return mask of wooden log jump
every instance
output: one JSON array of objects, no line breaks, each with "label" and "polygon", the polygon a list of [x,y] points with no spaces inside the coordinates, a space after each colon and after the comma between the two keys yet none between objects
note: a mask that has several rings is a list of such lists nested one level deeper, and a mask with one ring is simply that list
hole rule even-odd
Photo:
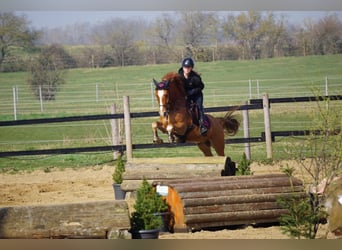
[{"label": "wooden log jump", "polygon": [[225,175],[235,175],[235,163],[233,162],[227,157],[178,157],[176,158],[133,158],[127,162],[125,168],[126,170],[123,175],[123,182],[120,187],[127,192],[135,191],[140,185],[144,177],[151,183],[154,181],[184,179],[195,179],[207,177],[212,177],[216,178]]},{"label": "wooden log jump", "polygon": [[98,202],[77,203],[39,206],[8,207],[0,208],[0,238],[23,239],[52,238],[123,238],[127,235],[125,233],[130,227],[130,223],[127,203],[124,201],[102,201]]},{"label": "wooden log jump", "polygon": [[213,227],[247,224],[278,222],[279,216],[287,212],[287,210],[281,208],[276,199],[294,196],[303,197],[306,195],[301,181],[297,179],[289,177],[283,174],[273,174],[271,175],[235,176],[214,178],[184,179],[153,182],[154,185],[168,186],[168,192],[166,198],[168,204],[173,215],[173,230],[176,232],[181,232]]}]

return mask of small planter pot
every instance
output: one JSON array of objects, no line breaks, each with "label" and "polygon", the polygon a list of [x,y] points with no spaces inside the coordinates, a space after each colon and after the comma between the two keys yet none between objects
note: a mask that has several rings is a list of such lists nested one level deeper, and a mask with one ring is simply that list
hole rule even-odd
[{"label": "small planter pot", "polygon": [[158,229],[153,229],[149,230],[143,230],[131,231],[132,237],[132,239],[157,239],[159,238],[159,234],[160,230]]},{"label": "small planter pot", "polygon": [[114,194],[115,200],[124,200],[126,195],[126,192],[121,189],[121,184],[112,184],[114,190]]},{"label": "small planter pot", "polygon": [[163,223],[159,228],[160,232],[170,232],[169,225],[170,225],[171,213],[169,212],[157,212],[159,213],[154,213],[155,216],[160,216],[163,222]]}]

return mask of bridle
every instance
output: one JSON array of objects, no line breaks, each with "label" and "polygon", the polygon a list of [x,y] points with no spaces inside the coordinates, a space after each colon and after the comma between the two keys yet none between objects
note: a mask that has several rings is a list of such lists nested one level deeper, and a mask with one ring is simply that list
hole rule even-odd
[{"label": "bridle", "polygon": [[167,118],[169,114],[170,102],[169,97],[167,101],[167,102],[163,104],[162,99],[162,93],[166,92],[164,91],[169,91],[169,85],[170,81],[169,80],[165,81],[162,81],[158,83],[154,78],[153,81],[156,87],[157,94],[159,98],[158,102],[159,104],[159,114],[164,117]]}]

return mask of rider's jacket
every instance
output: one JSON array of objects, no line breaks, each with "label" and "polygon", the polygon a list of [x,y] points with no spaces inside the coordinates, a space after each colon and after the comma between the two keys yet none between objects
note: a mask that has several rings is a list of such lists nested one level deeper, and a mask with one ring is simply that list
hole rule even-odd
[{"label": "rider's jacket", "polygon": [[193,71],[191,71],[188,78],[187,79],[184,77],[183,70],[181,67],[178,71],[183,82],[184,82],[185,88],[189,97],[194,96],[195,96],[201,93],[204,87],[204,85],[201,78],[199,74]]}]

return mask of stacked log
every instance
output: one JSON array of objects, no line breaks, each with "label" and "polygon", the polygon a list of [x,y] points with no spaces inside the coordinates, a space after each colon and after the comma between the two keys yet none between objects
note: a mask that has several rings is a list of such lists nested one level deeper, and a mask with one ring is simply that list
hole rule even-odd
[{"label": "stacked log", "polygon": [[205,228],[247,224],[278,222],[280,216],[288,211],[278,205],[277,199],[291,197],[294,195],[299,198],[306,195],[301,181],[292,177],[290,178],[283,174],[274,174],[272,175],[240,176],[236,176],[213,178],[187,179],[174,180],[154,182],[154,185],[164,185],[168,186],[168,193],[166,197],[167,202],[173,215],[173,229],[177,232],[196,230]]},{"label": "stacked log", "polygon": [[0,238],[19,239],[63,238],[120,238],[126,237],[126,232],[130,227],[128,207],[126,201],[101,201],[97,202],[75,203],[49,205],[24,206],[16,207],[8,207],[0,208]]},{"label": "stacked log", "polygon": [[221,176],[223,171],[227,170],[230,167],[235,169],[234,163],[230,161],[230,158],[226,157],[203,157],[199,158],[189,157],[179,157],[175,158],[134,158],[127,162],[125,167],[125,171],[123,175],[123,182],[120,187],[127,192],[135,191],[141,184],[143,178],[147,179],[151,184],[154,181],[161,181],[182,179],[186,178],[190,179],[207,178],[211,177],[216,178]]}]

